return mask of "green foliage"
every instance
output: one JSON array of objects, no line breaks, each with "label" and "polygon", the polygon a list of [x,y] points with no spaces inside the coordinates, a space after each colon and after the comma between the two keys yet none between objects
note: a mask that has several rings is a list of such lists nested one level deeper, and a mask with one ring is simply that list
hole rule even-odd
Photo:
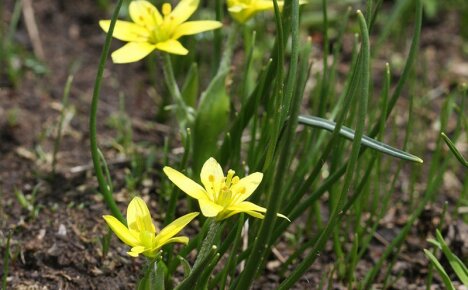
[{"label": "green foliage", "polygon": [[[386,19],[383,11],[383,1],[367,1],[366,7],[354,13],[343,8],[343,17],[337,17],[337,11],[328,11],[331,4],[324,0],[320,17],[305,9],[302,15],[300,1],[292,0],[280,7],[274,0],[274,22],[271,15],[242,24],[229,23],[225,30],[214,32],[213,58],[207,66],[192,50],[187,58],[162,55],[164,79],[170,96],[171,117],[177,123],[183,151],[182,158],[169,158],[171,146],[179,141],[166,136],[162,164],[173,166],[188,176],[198,179],[202,165],[211,156],[216,157],[223,167],[233,168],[240,176],[256,172],[263,172],[263,181],[248,200],[267,207],[264,220],[258,220],[246,215],[234,216],[218,224],[208,218],[190,242],[175,257],[172,246],[165,247],[159,261],[149,263],[139,287],[190,289],[249,289],[263,272],[275,245],[285,239],[289,240],[291,253],[281,264],[279,289],[288,289],[294,286],[320,257],[328,242],[332,240],[335,263],[332,270],[323,274],[323,281],[338,279],[350,288],[369,290],[379,277],[384,286],[391,282],[391,270],[406,239],[427,205],[435,201],[450,161],[444,156],[441,139],[437,143],[433,155],[424,165],[417,155],[426,156],[415,136],[415,124],[420,124],[416,110],[421,93],[415,71],[423,21],[423,6],[434,4],[429,1],[396,1]],[[356,268],[367,252],[400,187],[399,180],[409,170],[408,202],[404,205],[409,211],[407,220],[364,277],[358,277]],[[410,21],[414,28],[411,37],[399,37],[397,41],[411,44],[404,61],[391,70],[388,62],[380,72],[372,65],[382,57],[382,45],[393,40],[400,25],[406,29]],[[158,207],[165,209],[165,224],[169,224],[179,212],[178,204],[184,212],[195,205],[183,199],[177,188],[170,186],[162,175]],[[101,190],[114,215],[120,214],[112,203],[112,183],[104,159],[93,155]],[[133,191],[151,166],[144,166],[144,155],[133,155],[131,170],[126,179],[127,187]],[[305,30],[309,36],[318,23],[322,38],[322,70],[311,75],[315,44],[305,37]],[[445,102],[440,117],[440,132],[447,132],[448,122],[454,111],[455,96],[450,95]],[[407,124],[395,126],[393,116],[402,97],[407,99],[408,112],[397,112],[399,117],[407,117]],[[124,137],[120,143],[131,144],[131,135],[122,130],[131,123],[127,117],[116,124]],[[343,52],[343,43],[350,30],[358,31],[353,40],[351,55]],[[454,143],[461,134],[463,119],[461,105],[457,126],[452,135]],[[173,285],[173,277],[179,264],[184,271],[184,280],[178,285]],[[445,281],[447,276],[433,254],[425,252]],[[222,1],[209,4],[214,7],[217,19],[223,20]],[[428,166],[425,185],[414,189],[427,162]],[[98,154],[95,128],[91,132],[93,154]],[[464,160],[456,149],[447,137],[447,144],[460,161]],[[344,61],[349,64],[349,72],[343,74],[338,67]],[[100,69],[108,52],[108,37],[100,65]],[[277,218],[277,212],[286,215],[291,222]],[[100,78],[96,83],[95,98],[99,97]],[[191,254],[195,249],[197,256],[191,269]],[[92,106],[95,114],[97,103],[96,99]],[[381,274],[384,264],[388,270]]]},{"label": "green foliage", "polygon": [[[436,230],[436,240],[428,240],[430,243],[442,251],[444,255],[447,259],[451,267],[463,285],[468,286],[468,270],[466,266],[462,260],[453,253],[447,245],[442,235],[439,230]],[[423,250],[427,256],[437,269],[439,273],[442,277],[446,286],[449,287],[449,285],[453,285],[444,269],[437,259],[432,253],[427,250]]]}]

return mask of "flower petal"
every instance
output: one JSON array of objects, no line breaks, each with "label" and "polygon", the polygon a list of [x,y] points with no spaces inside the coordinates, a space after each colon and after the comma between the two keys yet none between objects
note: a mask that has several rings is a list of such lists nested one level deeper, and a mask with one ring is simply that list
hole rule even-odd
[{"label": "flower petal", "polygon": [[174,237],[169,239],[165,241],[163,245],[160,246],[162,246],[171,243],[177,243],[188,244],[189,240],[189,238],[185,236],[181,236],[179,237]]},{"label": "flower petal", "polygon": [[201,199],[197,201],[199,201],[199,205],[203,215],[206,217],[214,217],[218,215],[222,210],[223,212],[224,207],[217,204],[207,199]]},{"label": "flower petal", "polygon": [[[226,210],[232,211],[243,212],[244,212],[252,216],[259,218],[264,218],[264,215],[260,214],[260,213],[264,213],[268,210],[266,208],[259,206],[251,202],[245,201],[235,205],[229,206]],[[290,221],[289,218],[282,214],[278,213],[277,212],[277,216],[285,219],[289,221]]]},{"label": "flower petal", "polygon": [[131,251],[127,252],[127,254],[133,257],[139,257],[137,256],[145,251],[145,248],[142,246],[136,246],[131,248]]},{"label": "flower petal", "polygon": [[127,221],[129,229],[139,232],[144,232],[155,233],[155,227],[152,221],[150,213],[148,208],[144,200],[139,197],[134,197],[130,203],[127,210]]},{"label": "flower petal", "polygon": [[[150,34],[148,30],[141,26],[131,22],[117,20],[115,26],[113,33],[113,37],[123,41],[134,42],[142,42],[146,41]],[[100,26],[106,33],[108,33],[110,25],[111,20],[102,20],[98,22]]]},{"label": "flower petal", "polygon": [[[258,12],[266,10],[274,10],[274,6],[273,1],[263,0],[259,0],[261,1],[254,1],[253,8]],[[277,1],[278,6],[281,10],[284,5],[284,2],[282,1]]]},{"label": "flower petal", "polygon": [[264,213],[268,210],[266,208],[259,206],[251,202],[245,201],[244,201],[237,204],[229,206],[227,209],[228,210],[238,211],[240,212],[255,211]]},{"label": "flower petal", "polygon": [[208,21],[191,21],[185,22],[179,25],[176,29],[172,37],[173,39],[177,39],[185,35],[191,35],[215,29],[222,27],[222,23],[217,21],[212,21],[206,20]]},{"label": "flower petal", "polygon": [[256,218],[263,219],[264,219],[265,216],[262,214],[255,211],[246,211],[244,212]]},{"label": "flower petal", "polygon": [[261,182],[263,177],[263,174],[259,172],[255,172],[255,173],[249,175],[241,179],[235,184],[234,183],[231,187],[231,191],[234,193],[235,203],[238,203],[243,201],[250,197],[251,195],[257,188]]},{"label": "flower petal", "polygon": [[193,213],[190,213],[183,216],[177,219],[172,222],[167,226],[161,230],[159,234],[156,237],[155,244],[159,247],[160,247],[168,242],[167,241],[177,234],[190,222],[197,216],[200,214],[197,212]]},{"label": "flower petal", "polygon": [[190,196],[198,200],[204,199],[208,198],[204,189],[204,188],[194,181],[178,171],[170,167],[166,166],[162,169],[167,176],[177,187]]},{"label": "flower petal", "polygon": [[223,169],[217,161],[211,156],[204,164],[201,170],[200,177],[201,181],[203,184],[207,192],[210,194],[211,200],[214,200],[215,193],[219,193],[221,189],[224,179]]},{"label": "flower petal", "polygon": [[178,41],[174,39],[170,39],[163,42],[158,43],[154,46],[159,50],[164,51],[170,53],[180,55],[184,55],[188,54],[188,50]]},{"label": "flower petal", "polygon": [[138,61],[142,59],[152,52],[155,49],[155,45],[143,42],[130,42],[125,45],[112,53],[112,59],[114,63],[129,63]]},{"label": "flower petal", "polygon": [[199,0],[181,0],[177,6],[175,7],[170,16],[171,17],[173,18],[173,24],[176,25],[180,24],[184,22],[195,12],[198,7],[199,3]]},{"label": "flower petal", "polygon": [[157,25],[162,23],[163,19],[157,8],[153,6],[150,2],[146,1],[131,1],[129,7],[129,13],[132,20],[134,22],[149,29],[151,29]]},{"label": "flower petal", "polygon": [[139,244],[139,240],[135,237],[132,234],[127,227],[114,217],[110,215],[108,215],[103,216],[103,217],[106,222],[111,229],[117,236],[121,241],[130,246],[135,246]]}]

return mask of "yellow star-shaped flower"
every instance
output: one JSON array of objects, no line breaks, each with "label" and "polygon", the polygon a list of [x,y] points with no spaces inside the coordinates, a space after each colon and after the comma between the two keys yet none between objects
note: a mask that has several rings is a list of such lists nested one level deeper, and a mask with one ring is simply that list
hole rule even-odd
[{"label": "yellow star-shaped flower", "polygon": [[[213,217],[219,221],[238,213],[244,212],[256,218],[264,218],[264,214],[267,209],[245,200],[254,192],[262,180],[263,174],[258,171],[241,179],[237,176],[234,176],[235,172],[230,170],[225,178],[221,167],[217,161],[213,158],[209,158],[204,164],[201,171],[200,176],[203,187],[180,172],[170,167],[164,167],[164,172],[173,183],[188,195],[198,200],[200,208],[204,216],[209,217]],[[278,216],[288,219],[284,215],[278,214]]]},{"label": "yellow star-shaped flower", "polygon": [[[270,10],[274,10],[273,0],[227,0],[228,10],[230,14],[237,22],[241,23],[245,23],[249,20],[256,14],[260,12]],[[284,1],[277,1],[279,9],[282,9],[284,5]],[[302,0],[298,2],[301,5],[306,3],[306,0]]]},{"label": "yellow star-shaped flower", "polygon": [[[233,18],[240,23],[245,23],[256,14],[259,12],[267,10],[273,10],[274,6],[272,0],[227,0],[228,11]],[[278,5],[281,7],[284,5],[284,1],[278,1]]]},{"label": "yellow star-shaped flower", "polygon": [[[220,28],[222,23],[215,21],[186,21],[196,10],[199,4],[199,0],[181,0],[179,4],[173,9],[170,3],[164,3],[162,6],[162,14],[149,1],[132,1],[129,6],[129,11],[130,17],[133,22],[117,20],[112,37],[128,42],[121,48],[112,53],[112,59],[114,63],[126,63],[135,62],[145,57],[155,49],[173,54],[186,55],[189,51],[177,40],[184,35],[191,35],[214,29]],[[101,20],[99,23],[104,32],[108,32],[110,24],[110,20]]]},{"label": "yellow star-shaped flower", "polygon": [[141,198],[135,196],[130,203],[127,210],[127,219],[128,227],[123,224],[113,216],[109,215],[102,216],[109,226],[122,242],[133,248],[127,253],[131,256],[136,257],[140,254],[153,258],[157,256],[161,247],[169,243],[181,243],[188,244],[189,238],[184,236],[177,237],[173,237],[177,234],[191,221],[200,213],[191,213],[180,217],[158,232],[152,221],[150,213],[146,204]]}]

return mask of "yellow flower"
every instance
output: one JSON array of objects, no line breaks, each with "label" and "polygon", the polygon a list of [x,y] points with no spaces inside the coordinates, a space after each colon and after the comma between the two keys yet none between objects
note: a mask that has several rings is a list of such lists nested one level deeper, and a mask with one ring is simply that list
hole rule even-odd
[{"label": "yellow flower", "polygon": [[[244,23],[246,22],[259,12],[269,10],[274,10],[273,0],[227,0],[228,11],[234,19],[240,23]],[[282,9],[284,5],[284,1],[277,1],[278,7]],[[301,5],[307,2],[305,1],[299,1],[300,6]]]},{"label": "yellow flower", "polygon": [[136,257],[140,254],[153,258],[157,256],[160,248],[166,244],[175,242],[187,244],[189,239],[185,236],[175,237],[190,221],[196,217],[199,213],[191,213],[178,218],[163,229],[158,233],[152,221],[150,213],[146,204],[141,198],[135,196],[130,203],[127,210],[127,218],[128,228],[114,217],[110,215],[102,216],[109,226],[122,242],[133,248],[127,253],[131,256]]},{"label": "yellow flower", "polygon": [[[256,172],[241,179],[237,176],[234,176],[235,172],[230,170],[225,178],[221,167],[217,161],[213,158],[209,158],[204,164],[201,171],[200,176],[203,187],[180,172],[170,167],[164,167],[164,172],[173,183],[188,195],[198,200],[200,208],[204,216],[209,217],[213,217],[217,220],[225,219],[235,214],[243,212],[257,218],[264,218],[265,208],[245,200],[253,193],[260,183],[263,177],[262,173]],[[284,215],[278,214],[278,216],[288,219]]]},{"label": "yellow flower", "polygon": [[[272,0],[227,0],[228,11],[234,19],[240,23],[245,23],[256,14],[259,12],[267,10],[274,10],[274,5]],[[284,3],[283,1],[278,1],[278,6],[283,8]]]},{"label": "yellow flower", "polygon": [[[125,63],[134,62],[140,60],[149,54],[155,49],[174,54],[185,55],[189,52],[177,39],[185,35],[191,35],[214,29],[220,28],[222,23],[215,21],[186,21],[196,10],[199,4],[199,0],[182,0],[173,10],[170,3],[164,3],[162,6],[162,14],[149,1],[132,1],[129,6],[129,12],[132,22],[117,20],[114,31],[113,36],[118,39],[128,42],[121,48],[112,53],[112,58],[114,63]],[[110,20],[101,20],[99,23],[101,28],[107,33],[110,25]]]}]

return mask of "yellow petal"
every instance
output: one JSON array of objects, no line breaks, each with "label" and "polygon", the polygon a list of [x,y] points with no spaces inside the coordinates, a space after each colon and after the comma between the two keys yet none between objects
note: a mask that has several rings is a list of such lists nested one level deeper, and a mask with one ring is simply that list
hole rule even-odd
[{"label": "yellow petal", "polygon": [[136,246],[131,248],[131,251],[130,251],[126,253],[133,257],[138,257],[138,255],[144,252],[145,248],[142,246]]},{"label": "yellow petal", "polygon": [[152,52],[155,49],[155,45],[143,42],[130,42],[125,45],[112,53],[112,59],[114,63],[129,63],[138,61],[142,59]]},{"label": "yellow petal", "polygon": [[[274,6],[273,1],[268,1],[264,0],[262,1],[254,1],[254,5],[253,3],[254,9],[258,12],[268,10],[274,10]],[[282,1],[278,1],[277,3],[280,9],[284,6],[284,2]]]},{"label": "yellow petal", "polygon": [[170,16],[173,18],[173,24],[176,25],[180,24],[184,22],[195,12],[198,7],[199,3],[199,0],[181,0],[177,6],[175,7]]},{"label": "yellow petal", "polygon": [[239,211],[241,212],[254,211],[265,213],[266,212],[266,208],[259,206],[251,202],[245,201],[244,201],[237,204],[229,206],[227,209],[228,210]]},{"label": "yellow petal", "polygon": [[155,233],[155,227],[152,221],[150,213],[148,208],[144,200],[139,197],[134,197],[130,203],[127,210],[127,222],[130,229],[139,232],[144,232]]},{"label": "yellow petal", "polygon": [[264,215],[254,211],[246,211],[244,212],[256,218],[263,219],[264,219],[265,216]]},{"label": "yellow petal", "polygon": [[169,40],[162,42],[156,44],[155,47],[159,50],[174,54],[180,55],[184,55],[188,54],[188,50],[184,47],[182,45],[179,41],[173,39],[169,39]]},{"label": "yellow petal", "polygon": [[[136,42],[144,42],[149,36],[149,31],[143,27],[134,23],[130,22],[117,20],[113,33],[113,37],[123,41]],[[110,20],[102,20],[98,22],[100,26],[107,34],[110,26]]]},{"label": "yellow petal", "polygon": [[169,225],[162,229],[160,233],[156,236],[155,244],[156,244],[160,247],[165,244],[170,239],[177,234],[190,222],[197,216],[200,214],[196,212],[194,213],[190,213],[179,218],[170,223]]},{"label": "yellow petal", "polygon": [[130,246],[136,246],[139,242],[139,240],[135,237],[132,234],[127,227],[114,217],[110,215],[105,215],[103,217],[108,225],[121,241]]},{"label": "yellow petal", "polygon": [[163,168],[164,172],[173,183],[180,189],[187,194],[193,198],[200,200],[201,199],[206,199],[207,197],[205,190],[198,184],[178,171],[170,167],[167,166]]},{"label": "yellow petal", "polygon": [[241,202],[247,199],[257,188],[261,182],[263,177],[263,174],[259,172],[255,172],[255,173],[249,175],[241,179],[235,184],[231,185],[231,190],[234,194],[234,198],[236,203]]},{"label": "yellow petal", "polygon": [[204,164],[201,170],[200,177],[201,181],[203,184],[207,192],[210,194],[211,200],[214,200],[215,193],[219,193],[221,189],[224,179],[223,169],[217,161],[211,156]]},{"label": "yellow petal", "polygon": [[[244,212],[250,215],[259,218],[263,218],[264,216],[259,213],[264,213],[268,210],[267,209],[250,202],[246,201],[245,201],[238,204],[231,206],[228,207],[227,210],[240,212]],[[285,219],[289,221],[291,221],[285,215],[278,213],[277,212],[277,216]]]},{"label": "yellow petal", "polygon": [[199,199],[199,205],[203,215],[206,217],[214,217],[218,215],[224,208],[224,207],[217,204],[207,199]]},{"label": "yellow petal", "polygon": [[158,10],[151,3],[147,1],[131,1],[129,7],[129,13],[132,20],[134,22],[149,29],[151,29],[162,22],[162,17]]},{"label": "yellow petal", "polygon": [[173,39],[177,39],[185,35],[191,35],[215,29],[222,27],[222,23],[217,21],[210,21],[206,20],[208,21],[191,21],[185,22],[179,25],[174,33],[172,37]]},{"label": "yellow petal", "polygon": [[175,237],[170,239],[164,242],[166,243],[163,244],[176,243],[188,244],[189,240],[189,238],[185,236],[180,236],[182,237]]}]

